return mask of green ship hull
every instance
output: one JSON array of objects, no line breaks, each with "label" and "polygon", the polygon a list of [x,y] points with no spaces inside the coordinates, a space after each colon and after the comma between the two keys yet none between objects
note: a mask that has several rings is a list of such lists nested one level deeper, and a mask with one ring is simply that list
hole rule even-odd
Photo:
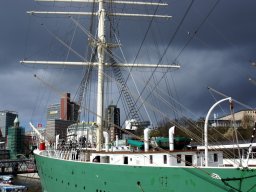
[{"label": "green ship hull", "polygon": [[[119,165],[103,164],[59,159],[43,156],[39,154],[35,154],[36,163],[42,186],[44,192],[183,192],[187,191],[192,192],[225,192],[223,191],[233,192],[237,191],[244,192],[256,192],[256,169],[243,169],[231,167],[209,168],[187,167],[165,167],[141,166]],[[212,174],[219,176],[221,178],[214,178]]]}]

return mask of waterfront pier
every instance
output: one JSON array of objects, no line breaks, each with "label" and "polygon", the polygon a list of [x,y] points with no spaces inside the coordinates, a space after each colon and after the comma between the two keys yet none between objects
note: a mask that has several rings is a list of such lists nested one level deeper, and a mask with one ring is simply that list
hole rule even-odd
[{"label": "waterfront pier", "polygon": [[0,160],[0,175],[14,175],[28,173],[35,173],[37,172],[35,164],[34,159],[18,159],[16,160]]}]

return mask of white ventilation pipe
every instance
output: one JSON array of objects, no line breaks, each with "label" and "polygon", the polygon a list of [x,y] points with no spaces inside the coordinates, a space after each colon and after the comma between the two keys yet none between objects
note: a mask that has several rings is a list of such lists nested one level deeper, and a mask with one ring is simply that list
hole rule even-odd
[{"label": "white ventilation pipe", "polygon": [[119,143],[119,139],[117,134],[116,137],[116,143],[115,141],[116,147],[118,147]]},{"label": "white ventilation pipe", "polygon": [[105,141],[105,151],[108,152],[109,150],[109,134],[108,133],[104,131],[103,134]]},{"label": "white ventilation pipe", "polygon": [[55,147],[56,151],[58,149],[59,137],[61,135],[57,134],[59,135],[56,135]]},{"label": "white ventilation pipe", "polygon": [[149,149],[149,134],[151,130],[149,128],[145,128],[147,129],[144,129],[144,149],[146,153]]},{"label": "white ventilation pipe", "polygon": [[169,147],[170,151],[173,151],[174,149],[174,140],[175,126],[174,126],[170,128],[169,131]]}]

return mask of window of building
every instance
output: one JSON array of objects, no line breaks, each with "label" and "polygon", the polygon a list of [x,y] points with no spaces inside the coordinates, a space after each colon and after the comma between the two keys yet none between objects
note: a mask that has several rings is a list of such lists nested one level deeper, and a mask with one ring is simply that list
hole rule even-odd
[{"label": "window of building", "polygon": [[150,164],[153,164],[153,155],[148,156],[150,157]]},{"label": "window of building", "polygon": [[191,155],[185,155],[185,165],[188,166],[192,166],[193,160],[193,156]]},{"label": "window of building", "polygon": [[177,154],[177,163],[180,164],[181,162],[181,154]]},{"label": "window of building", "polygon": [[216,153],[214,153],[214,162],[218,162],[218,154]]},{"label": "window of building", "polygon": [[126,155],[124,158],[124,164],[128,164],[128,157]]},{"label": "window of building", "polygon": [[163,155],[163,160],[164,164],[167,164],[167,155]]}]

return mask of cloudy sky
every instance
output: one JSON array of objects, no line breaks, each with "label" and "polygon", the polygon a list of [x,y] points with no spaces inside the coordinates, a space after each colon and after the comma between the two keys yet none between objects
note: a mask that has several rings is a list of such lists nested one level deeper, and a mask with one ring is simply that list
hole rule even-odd
[{"label": "cloudy sky", "polygon": [[[204,116],[215,100],[206,88],[209,86],[250,106],[255,109],[256,86],[247,79],[256,77],[256,69],[249,62],[256,60],[256,1],[252,0],[243,1],[239,0],[195,0],[192,5],[190,0],[167,0],[169,6],[158,12],[174,16],[169,20],[155,20],[145,41],[142,49],[136,58],[140,45],[148,27],[150,19],[143,23],[134,19],[122,19],[119,26],[124,28],[118,32],[122,42],[123,50],[128,62],[148,62],[147,57],[152,62],[159,62],[155,57],[157,44],[160,57],[164,54],[162,64],[176,62],[181,65],[181,69],[173,71],[169,77],[173,96],[191,111],[193,118]],[[47,105],[58,102],[60,92],[68,91],[74,93],[81,78],[81,71],[77,68],[69,69],[69,76],[66,76],[66,68],[55,68],[30,65],[22,65],[18,62],[24,58],[41,60],[49,58],[59,60],[62,56],[65,61],[67,55],[67,50],[64,55],[60,43],[53,39],[48,30],[57,34],[61,37],[72,36],[72,23],[69,18],[67,24],[64,28],[62,22],[68,20],[58,19],[51,23],[44,18],[29,16],[26,11],[37,9],[44,10],[67,7],[63,6],[47,6],[42,3],[36,3],[31,0],[19,1],[15,0],[1,1],[0,10],[0,82],[0,110],[17,111],[22,125],[27,128],[29,120],[35,123],[45,122]],[[77,34],[81,36],[81,40],[74,40],[74,44],[88,41],[87,37],[78,30]],[[81,48],[86,49],[86,44],[78,45],[78,54],[85,55]],[[33,77],[35,73],[47,82],[48,86]],[[187,10],[187,14],[176,35],[175,32]],[[144,10],[139,8],[126,9],[133,12]],[[71,9],[84,10],[80,5]],[[149,8],[147,10],[152,13],[155,9]],[[175,37],[169,46],[168,42]],[[74,57],[78,62],[82,59]],[[165,55],[164,52],[168,45],[168,49]],[[216,99],[221,98],[215,94]],[[237,109],[242,109],[239,105]],[[189,4],[191,7],[188,11]]]}]

